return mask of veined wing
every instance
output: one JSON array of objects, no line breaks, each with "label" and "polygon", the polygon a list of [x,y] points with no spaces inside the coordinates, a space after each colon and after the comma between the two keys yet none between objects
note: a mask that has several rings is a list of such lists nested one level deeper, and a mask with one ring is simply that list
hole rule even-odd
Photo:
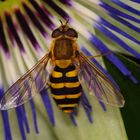
[{"label": "veined wing", "polygon": [[18,80],[6,91],[3,97],[0,102],[0,109],[3,110],[7,110],[11,108],[13,108],[19,106],[23,104],[29,100],[33,98],[34,94],[35,95],[44,88],[47,84],[47,78],[49,73],[46,71],[46,67],[49,59],[49,54],[46,54],[39,62],[28,71]]},{"label": "veined wing", "polygon": [[80,70],[81,70],[80,75],[86,81],[88,88],[93,95],[100,101],[113,106],[119,107],[123,107],[125,102],[123,97],[120,92],[120,90],[117,85],[112,82],[97,66],[93,63],[82,53],[79,54]]}]

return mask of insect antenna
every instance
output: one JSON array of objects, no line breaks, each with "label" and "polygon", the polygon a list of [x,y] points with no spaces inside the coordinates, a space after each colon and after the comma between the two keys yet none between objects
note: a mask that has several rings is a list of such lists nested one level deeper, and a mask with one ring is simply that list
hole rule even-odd
[{"label": "insect antenna", "polygon": [[67,19],[65,23],[65,25],[66,27],[69,21],[69,19]]},{"label": "insect antenna", "polygon": [[59,20],[61,24],[62,27],[63,25],[63,23],[61,19],[59,19]]}]

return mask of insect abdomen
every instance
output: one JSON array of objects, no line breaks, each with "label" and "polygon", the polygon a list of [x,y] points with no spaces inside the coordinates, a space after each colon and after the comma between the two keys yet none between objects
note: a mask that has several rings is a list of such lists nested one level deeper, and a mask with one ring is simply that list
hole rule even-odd
[{"label": "insect abdomen", "polygon": [[71,65],[66,68],[61,68],[57,66],[54,69],[50,78],[51,86],[51,90],[52,96],[59,108],[60,108],[66,113],[71,113],[75,109],[79,102],[79,100],[81,96],[81,89],[82,91],[81,85],[78,79],[78,75],[77,77],[78,72],[75,66],[73,65]]}]

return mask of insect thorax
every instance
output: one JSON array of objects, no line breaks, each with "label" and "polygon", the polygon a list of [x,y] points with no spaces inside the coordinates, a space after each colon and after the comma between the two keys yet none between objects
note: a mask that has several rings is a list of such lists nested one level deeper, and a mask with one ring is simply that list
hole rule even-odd
[{"label": "insect thorax", "polygon": [[76,56],[77,45],[76,44],[76,40],[74,40],[67,38],[61,38],[54,40],[51,50],[52,58],[52,59],[55,63],[58,66],[62,68],[66,68],[67,67],[72,63]]},{"label": "insect thorax", "polygon": [[71,57],[72,57],[74,52],[73,49],[73,41],[69,39],[63,38],[59,38],[61,39],[56,40],[54,46],[54,51],[53,49],[54,53],[54,56],[56,60],[61,60],[64,59],[62,60],[71,59]]}]

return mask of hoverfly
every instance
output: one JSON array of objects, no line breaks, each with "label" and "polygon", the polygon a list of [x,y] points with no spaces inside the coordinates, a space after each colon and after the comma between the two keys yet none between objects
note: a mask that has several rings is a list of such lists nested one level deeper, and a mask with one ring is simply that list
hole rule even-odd
[{"label": "hoverfly", "polygon": [[[84,81],[89,89],[98,100],[105,103],[109,104],[113,106],[122,107],[124,104],[124,99],[120,92],[119,88],[98,68],[95,64],[90,61],[91,60],[80,51],[77,43],[78,33],[72,28],[68,27],[68,22],[67,20],[64,25],[61,21],[61,26],[53,31],[51,37],[52,35],[52,40],[50,49],[49,53],[44,56],[41,60],[10,87],[5,93],[3,97],[0,102],[0,110],[6,110],[12,108],[17,107],[23,104],[34,97],[38,93],[43,89],[46,88],[46,90],[50,87],[52,97],[56,103],[59,108],[63,110],[63,112],[68,113],[72,113],[77,107],[80,101],[82,94],[82,81]],[[52,70],[50,74],[45,70],[49,61],[52,66]]]}]

